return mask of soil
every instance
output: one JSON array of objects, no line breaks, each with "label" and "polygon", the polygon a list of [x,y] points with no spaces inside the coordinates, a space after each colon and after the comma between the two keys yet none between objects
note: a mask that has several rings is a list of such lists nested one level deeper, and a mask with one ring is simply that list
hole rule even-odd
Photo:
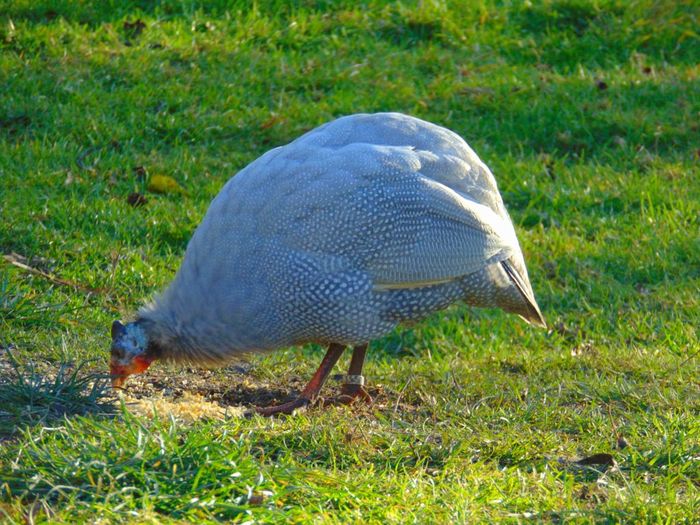
[{"label": "soil", "polygon": [[[130,376],[125,385],[122,396],[114,395],[115,402],[121,397],[129,404],[143,408],[148,400],[163,406],[177,406],[178,410],[184,405],[200,400],[201,409],[212,412],[219,407],[228,414],[242,414],[244,410],[277,405],[293,400],[300,394],[309,378],[294,376],[286,378],[275,384],[260,379],[251,374],[252,365],[246,363],[231,365],[222,369],[209,370],[192,367],[165,366],[137,375]],[[353,407],[354,411],[413,412],[421,408],[408,402],[398,392],[388,392],[380,385],[373,384],[369,383],[365,388],[373,400],[371,405],[359,400]],[[330,398],[340,393],[340,374],[330,376],[321,392],[322,396],[316,405],[322,405],[323,398]],[[11,381],[16,374],[6,352],[0,352],[0,384],[4,381]],[[55,375],[56,365],[42,360],[33,364],[33,371],[51,377]],[[102,374],[103,370],[91,369],[84,372]]]},{"label": "soil", "polygon": [[[273,406],[293,400],[301,393],[309,378],[293,377],[284,380],[283,384],[277,385],[252,377],[247,366],[235,365],[224,369],[212,370],[189,368],[159,373],[148,372],[129,377],[124,390],[131,398],[140,399],[160,397],[177,400],[186,395],[195,394],[201,396],[207,401],[216,403],[223,407],[242,407],[249,408]],[[368,385],[367,390],[373,399],[372,405],[379,408],[388,406],[391,400],[381,385]],[[338,376],[331,376],[322,391],[322,396],[331,397],[341,392]]]}]

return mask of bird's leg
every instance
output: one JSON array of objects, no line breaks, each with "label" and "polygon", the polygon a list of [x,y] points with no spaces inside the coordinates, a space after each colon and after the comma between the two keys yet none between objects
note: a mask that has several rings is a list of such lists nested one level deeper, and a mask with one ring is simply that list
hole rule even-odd
[{"label": "bird's leg", "polygon": [[367,344],[354,347],[350,365],[346,377],[346,382],[342,385],[341,394],[334,398],[328,400],[325,404],[352,404],[356,399],[360,398],[367,402],[371,402],[372,398],[363,387],[364,383],[364,378],[362,375],[362,370],[367,348]]},{"label": "bird's leg", "polygon": [[281,405],[256,409],[256,413],[266,416],[270,416],[278,414],[291,414],[295,409],[303,407],[309,404],[316,398],[328,375],[344,351],[345,347],[337,344],[331,344],[320,365],[312,378],[297,399]]}]

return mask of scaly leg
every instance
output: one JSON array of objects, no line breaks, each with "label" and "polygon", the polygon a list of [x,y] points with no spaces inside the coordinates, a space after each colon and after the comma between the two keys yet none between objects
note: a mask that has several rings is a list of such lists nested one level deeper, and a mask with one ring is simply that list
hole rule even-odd
[{"label": "scaly leg", "polygon": [[367,348],[367,344],[354,347],[351,361],[346,378],[347,382],[342,385],[341,394],[334,398],[327,400],[324,404],[351,404],[359,398],[369,403],[372,399],[363,386],[364,382],[364,378],[362,375],[362,370]]},{"label": "scaly leg", "polygon": [[331,344],[319,367],[298,398],[292,401],[277,406],[261,408],[256,408],[255,411],[264,416],[270,416],[280,414],[292,414],[296,409],[307,406],[316,398],[328,375],[344,351],[345,347],[337,344]]}]

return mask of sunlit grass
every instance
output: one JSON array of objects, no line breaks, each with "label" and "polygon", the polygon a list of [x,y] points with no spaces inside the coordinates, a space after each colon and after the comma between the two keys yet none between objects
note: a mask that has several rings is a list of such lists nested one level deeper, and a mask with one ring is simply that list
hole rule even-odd
[{"label": "sunlit grass", "polygon": [[[559,0],[521,3],[393,2],[240,2],[46,2],[0,1],[0,251],[39,271],[29,272],[0,259],[0,521],[247,522],[385,523],[558,522],[694,522],[700,513],[700,404],[698,322],[700,315],[700,80],[696,1]],[[100,377],[107,369],[108,331],[113,318],[124,318],[172,278],[193,229],[224,182],[257,156],[334,117],[357,111],[402,111],[447,126],[462,135],[493,170],[517,230],[537,296],[551,330],[542,332],[502,313],[456,306],[416,326],[403,328],[370,346],[366,374],[378,397],[375,406],[312,412],[281,420],[231,418],[188,425],[164,416],[154,420],[134,416],[107,397]],[[209,379],[225,402],[246,403],[256,391],[294,389],[318,364],[320,349],[311,347],[250,358],[250,368],[218,372]],[[146,378],[162,390],[193,389],[198,373],[153,366]],[[172,176],[185,191],[157,195],[146,190],[154,175]],[[593,454],[611,454],[616,465],[574,463]],[[136,191],[149,202],[133,208],[127,200]]]}]

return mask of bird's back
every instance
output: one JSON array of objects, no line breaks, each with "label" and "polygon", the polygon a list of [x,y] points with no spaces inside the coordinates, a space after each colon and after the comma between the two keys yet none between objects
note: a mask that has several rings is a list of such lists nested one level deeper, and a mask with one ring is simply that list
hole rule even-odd
[{"label": "bird's back", "polygon": [[463,139],[452,131],[423,120],[398,113],[379,113],[375,114],[358,114],[340,118],[317,128],[299,138],[290,144],[295,146],[298,151],[298,158],[308,158],[316,148],[338,149],[353,144],[363,144],[389,147],[410,148],[420,153],[421,173],[465,196],[489,207],[495,212],[505,218],[507,214],[498,190],[496,182],[490,171]]}]

